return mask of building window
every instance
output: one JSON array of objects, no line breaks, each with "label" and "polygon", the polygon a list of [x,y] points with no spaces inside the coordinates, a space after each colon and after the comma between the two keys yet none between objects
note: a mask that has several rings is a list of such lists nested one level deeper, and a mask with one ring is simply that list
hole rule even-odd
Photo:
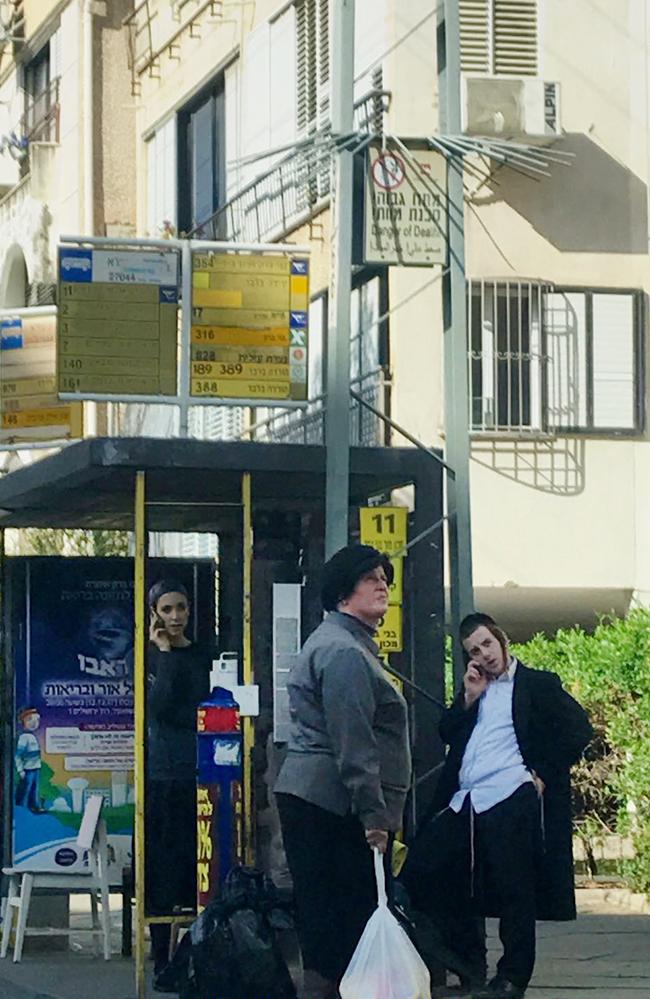
[{"label": "building window", "polygon": [[[351,301],[351,383],[354,390],[367,402],[380,411],[386,412],[388,402],[383,374],[388,358],[388,332],[386,315],[388,311],[388,291],[386,273],[381,274],[362,272],[353,282]],[[368,446],[389,443],[386,425],[367,408],[358,403],[353,407],[351,437],[360,444]]]},{"label": "building window", "polygon": [[24,112],[21,127],[21,134],[31,142],[58,142],[59,102],[59,82],[56,61],[54,57],[57,46],[58,34],[47,42],[33,59],[25,65],[23,72]]},{"label": "building window", "polygon": [[534,282],[503,282],[483,281],[470,283],[468,301],[470,422],[473,432],[509,433],[562,432],[602,434],[634,433],[643,429],[643,370],[640,348],[643,300],[640,292],[557,290]]},{"label": "building window", "polygon": [[547,359],[548,424],[551,429],[598,434],[640,432],[644,427],[644,372],[642,358],[644,297],[638,291],[555,290],[546,294],[544,300],[544,327]]},{"label": "building window", "polygon": [[221,74],[218,79],[178,113],[178,221],[180,231],[187,232],[208,220],[226,200],[224,82]]},{"label": "building window", "polygon": [[147,233],[149,237],[156,238],[176,235],[177,226],[176,184],[177,178],[177,162],[176,147],[177,139],[176,118],[174,117],[161,126],[146,142],[147,176]]},{"label": "building window", "polygon": [[464,73],[506,76],[536,76],[538,72],[538,33],[537,0],[459,0],[461,68]]},{"label": "building window", "polygon": [[468,305],[468,325],[470,337],[470,371],[471,429],[487,431],[541,430],[543,423],[541,388],[542,355],[540,318],[542,310],[542,286],[529,283],[502,283],[485,281],[471,283]]}]

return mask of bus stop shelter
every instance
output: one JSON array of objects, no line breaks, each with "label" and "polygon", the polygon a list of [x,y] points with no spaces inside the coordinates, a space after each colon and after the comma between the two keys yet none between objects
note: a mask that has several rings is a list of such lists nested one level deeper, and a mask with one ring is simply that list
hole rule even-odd
[{"label": "bus stop shelter", "polygon": [[[0,532],[7,528],[72,528],[131,531],[134,535],[135,619],[134,708],[135,718],[136,985],[139,999],[146,994],[144,967],[144,897],[138,872],[144,869],[144,725],[146,618],[145,581],[149,532],[208,532],[219,536],[220,563],[227,567],[219,587],[221,646],[241,651],[242,683],[259,683],[263,699],[271,696],[263,636],[270,626],[265,591],[280,563],[294,560],[292,571],[299,575],[306,565],[317,568],[324,556],[325,454],[324,446],[141,438],[93,438],[66,447],[57,454],[10,473],[0,480]],[[410,502],[409,537],[414,543],[408,558],[408,584],[405,588],[404,648],[396,662],[402,673],[431,696],[444,701],[444,643],[442,465],[435,455],[413,448],[352,448],[350,458],[350,504],[353,535],[356,508],[389,502],[394,489],[407,489]],[[432,787],[426,777],[442,756],[431,702],[406,694],[410,697],[416,771],[422,805],[426,804]],[[246,861],[255,862],[252,796],[255,724],[249,717],[244,724],[244,802]],[[4,745],[11,746],[13,716],[11,646],[6,613],[2,656]],[[305,581],[305,634],[321,618],[316,588]],[[6,844],[10,820],[7,792],[3,820]],[[286,554],[289,533],[293,537],[292,556]]]}]

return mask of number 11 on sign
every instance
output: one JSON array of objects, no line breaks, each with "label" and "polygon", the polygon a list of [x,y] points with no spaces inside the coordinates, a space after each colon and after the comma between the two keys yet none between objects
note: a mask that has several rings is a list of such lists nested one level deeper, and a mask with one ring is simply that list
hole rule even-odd
[{"label": "number 11 on sign", "polygon": [[360,509],[360,539],[363,544],[368,544],[389,555],[393,554],[403,548],[407,541],[407,526],[408,510],[404,507],[367,507]]}]

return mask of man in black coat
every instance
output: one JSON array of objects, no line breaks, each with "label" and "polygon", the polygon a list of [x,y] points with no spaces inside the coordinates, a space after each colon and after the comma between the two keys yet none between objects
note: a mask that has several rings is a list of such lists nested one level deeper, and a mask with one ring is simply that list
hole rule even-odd
[{"label": "man in black coat", "polygon": [[[570,769],[591,739],[592,730],[585,711],[564,689],[555,673],[530,669],[511,656],[506,635],[487,614],[466,616],[459,631],[468,664],[461,690],[441,720],[440,734],[449,749],[430,811],[411,848],[402,877],[414,908],[430,918],[436,943],[430,950],[456,973],[475,999],[522,999],[535,966],[535,919],[570,920],[576,917],[573,876]],[[486,987],[486,946],[477,916],[498,916],[503,953],[495,976]]]}]

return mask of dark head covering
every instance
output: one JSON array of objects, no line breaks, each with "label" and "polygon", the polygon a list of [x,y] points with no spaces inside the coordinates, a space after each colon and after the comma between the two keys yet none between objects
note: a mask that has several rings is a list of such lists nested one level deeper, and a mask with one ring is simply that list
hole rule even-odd
[{"label": "dark head covering", "polygon": [[323,568],[321,592],[321,600],[326,611],[334,611],[338,604],[352,593],[361,577],[366,573],[378,567],[383,567],[389,586],[392,582],[394,574],[393,566],[387,556],[370,545],[353,544],[341,549],[330,558]]},{"label": "dark head covering", "polygon": [[150,589],[148,595],[148,605],[155,608],[159,600],[164,594],[173,592],[182,594],[189,601],[189,595],[186,587],[178,580],[171,578],[169,579],[162,579],[153,584]]}]

